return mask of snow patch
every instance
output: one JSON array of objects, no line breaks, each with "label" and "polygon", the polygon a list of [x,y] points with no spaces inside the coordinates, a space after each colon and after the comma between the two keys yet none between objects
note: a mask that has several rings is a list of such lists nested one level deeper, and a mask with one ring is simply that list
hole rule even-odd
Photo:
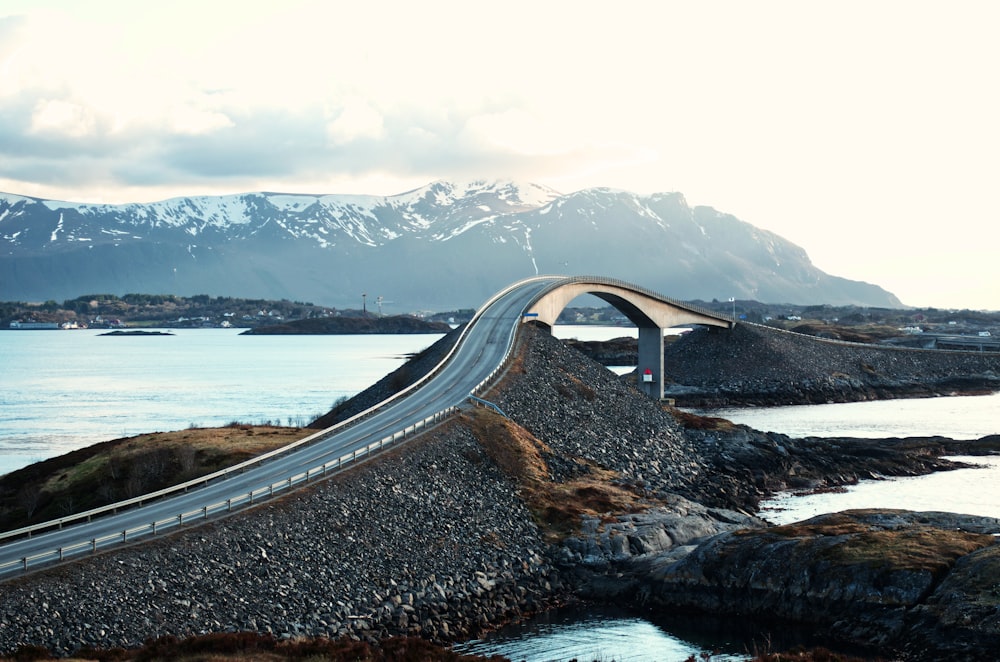
[{"label": "snow patch", "polygon": [[454,229],[448,236],[441,238],[444,242],[449,239],[460,235],[472,228],[481,224],[490,222],[496,219],[497,215],[494,215],[470,221],[459,227]]},{"label": "snow patch", "polygon": [[56,242],[58,239],[58,233],[63,230],[63,224],[64,218],[61,212],[59,218],[56,228],[52,232],[50,236],[50,242]]}]

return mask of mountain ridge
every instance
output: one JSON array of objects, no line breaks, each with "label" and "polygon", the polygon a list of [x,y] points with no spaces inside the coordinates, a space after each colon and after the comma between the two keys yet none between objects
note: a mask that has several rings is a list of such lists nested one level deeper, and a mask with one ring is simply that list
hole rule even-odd
[{"label": "mountain ridge", "polygon": [[166,293],[308,299],[340,307],[365,292],[377,292],[411,310],[473,307],[510,282],[541,273],[599,274],[627,279],[680,299],[747,298],[773,302],[851,304],[903,307],[894,295],[874,285],[830,276],[812,265],[804,249],[774,234],[707,206],[690,207],[680,192],[642,195],[618,189],[592,188],[564,194],[540,185],[509,180],[438,181],[392,196],[255,192],[215,196],[177,197],[150,203],[98,204],[67,202],[0,193],[0,299],[66,299],[85,291]]}]

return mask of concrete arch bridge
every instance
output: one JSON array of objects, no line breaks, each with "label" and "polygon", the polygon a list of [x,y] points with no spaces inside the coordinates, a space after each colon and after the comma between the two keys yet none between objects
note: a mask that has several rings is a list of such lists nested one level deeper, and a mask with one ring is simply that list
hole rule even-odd
[{"label": "concrete arch bridge", "polygon": [[538,322],[551,329],[565,307],[577,297],[587,294],[593,295],[605,301],[626,316],[638,329],[638,353],[639,385],[651,398],[662,399],[664,391],[664,372],[663,329],[692,324],[731,328],[737,323],[732,317],[718,314],[659,294],[651,290],[616,279],[600,277],[578,276],[558,278],[546,277],[551,283],[526,307],[521,323]]}]

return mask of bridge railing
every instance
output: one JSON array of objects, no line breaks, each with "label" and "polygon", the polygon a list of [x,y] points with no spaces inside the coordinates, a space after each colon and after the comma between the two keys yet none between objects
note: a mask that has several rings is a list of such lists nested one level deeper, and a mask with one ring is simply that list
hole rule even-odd
[{"label": "bridge railing", "polygon": [[[19,559],[0,563],[0,577],[17,569],[28,570],[30,566],[63,559],[86,550],[95,552],[102,546],[126,542],[140,536],[159,534],[199,513],[205,518],[221,509],[224,503],[226,511],[259,502],[263,493],[268,497],[308,480],[319,472],[323,475],[335,473],[411,436],[414,432],[442,420],[457,410],[457,405],[449,405],[416,424],[405,428],[340,458],[334,463],[325,463],[244,494],[233,495],[224,501],[207,504],[196,510],[182,513],[116,534],[83,540]],[[513,284],[489,298],[477,311],[442,360],[423,377],[380,403],[346,420],[283,447],[214,473],[161,490],[77,514],[7,532],[0,533],[0,540],[28,536],[44,531],[63,528],[69,524],[92,520],[96,516],[135,507],[236,474],[308,444],[317,442],[373,414],[390,403],[407,395],[441,371],[464,340],[473,324],[498,300],[524,282],[552,278],[541,276]],[[514,324],[509,334],[504,361],[473,389],[473,394],[482,390],[509,362],[518,325]]]},{"label": "bridge railing", "polygon": [[446,365],[465,338],[473,323],[484,313],[487,308],[516,286],[515,283],[494,295],[481,306],[461,332],[459,337],[440,362],[425,375],[412,384],[373,406],[343,421],[296,441],[237,464],[203,476],[156,491],[89,510],[21,528],[0,533],[0,541],[32,536],[37,533],[60,528],[84,521],[89,522],[96,517],[144,505],[174,494],[186,492],[198,487],[236,475],[309,444],[317,443],[336,433],[369,417],[386,406],[408,395],[434,376]]},{"label": "bridge railing", "polygon": [[338,473],[403,442],[425,428],[436,424],[456,411],[458,407],[449,407],[412,425],[335,459],[315,466],[246,492],[231,495],[223,500],[207,502],[190,510],[180,512],[117,532],[97,537],[84,537],[76,541],[13,560],[0,563],[0,577],[19,571],[25,571],[43,564],[61,561],[88,553],[93,553],[111,546],[161,534],[188,524],[204,520],[214,515],[226,514],[243,507],[247,507],[287,492],[298,486]]}]

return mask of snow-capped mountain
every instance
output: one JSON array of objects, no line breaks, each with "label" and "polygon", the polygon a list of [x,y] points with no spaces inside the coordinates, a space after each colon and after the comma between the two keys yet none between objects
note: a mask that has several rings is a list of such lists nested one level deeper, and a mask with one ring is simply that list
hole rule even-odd
[{"label": "snow-capped mountain", "polygon": [[0,300],[62,300],[90,293],[162,293],[293,299],[340,307],[356,307],[362,291],[383,297],[401,312],[423,309],[473,308],[508,283],[535,274],[585,274],[619,277],[681,299],[709,299],[732,296],[771,302],[901,305],[893,295],[873,285],[829,276],[814,267],[802,249],[776,235],[706,207],[690,207],[678,192],[643,196],[625,191],[597,188],[564,195],[542,186],[506,181],[438,182],[394,196],[318,195],[267,193],[176,198],[147,204],[91,205],[0,194]]}]

